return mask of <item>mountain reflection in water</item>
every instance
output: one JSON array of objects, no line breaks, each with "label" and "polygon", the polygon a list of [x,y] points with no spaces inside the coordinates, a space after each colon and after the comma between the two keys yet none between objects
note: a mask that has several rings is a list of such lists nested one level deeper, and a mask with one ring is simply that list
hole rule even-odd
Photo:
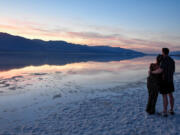
[{"label": "mountain reflection in water", "polygon": [[72,63],[85,62],[89,61],[102,62],[117,61],[135,58],[143,56],[133,55],[128,56],[124,55],[119,56],[115,55],[105,55],[99,54],[101,55],[95,54],[66,54],[48,53],[30,53],[26,52],[28,53],[0,53],[0,71],[21,68],[28,66],[32,66],[51,65],[63,65]]}]

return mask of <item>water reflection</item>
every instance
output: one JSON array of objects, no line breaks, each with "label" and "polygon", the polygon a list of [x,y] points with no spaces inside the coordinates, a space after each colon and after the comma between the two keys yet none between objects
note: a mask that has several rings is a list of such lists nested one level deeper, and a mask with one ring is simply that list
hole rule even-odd
[{"label": "water reflection", "polygon": [[[48,64],[37,66],[30,65],[32,66],[25,66],[25,67],[6,70],[2,70],[0,73],[0,78],[10,78],[16,76],[22,76],[28,74],[37,74],[44,73],[42,74],[51,73],[58,73],[62,72],[70,75],[73,74],[85,74],[90,75],[99,73],[103,72],[102,73],[108,72],[112,74],[112,73],[120,75],[124,73],[126,73],[127,76],[131,74],[131,71],[135,71],[138,75],[145,75],[144,71],[146,71],[147,72],[149,64],[153,62],[155,62],[155,57],[147,56],[146,57],[142,57],[133,59],[121,60],[117,61],[101,62],[94,61],[84,62],[73,63],[69,64],[57,65],[48,65]],[[176,60],[176,69],[178,73],[179,71],[179,60]],[[9,65],[4,65],[4,67],[7,66]]]},{"label": "water reflection", "polygon": [[[96,61],[82,62],[69,64],[63,65],[47,65],[47,64],[39,66],[28,66],[21,68],[17,68],[9,70],[4,70],[0,72],[0,78],[10,78],[14,76],[19,76],[27,74],[31,74],[34,73],[35,75],[39,73],[46,73],[61,72],[66,73],[70,75],[71,74],[97,74],[97,72],[113,72],[111,73],[121,72],[126,69],[131,70],[129,69],[134,69],[139,68],[140,65],[145,66],[146,66],[146,62],[147,63],[145,59],[139,58],[140,59],[126,60],[117,61],[103,62],[94,62]],[[144,68],[143,66],[142,68]]]},{"label": "water reflection", "polygon": [[89,54],[62,54],[50,53],[46,54],[42,53],[36,54],[38,53],[25,53],[27,54],[21,53],[23,54],[19,53],[0,53],[0,71],[3,71],[13,69],[22,68],[28,66],[32,66],[51,65],[63,65],[73,63],[86,62],[90,61],[101,62],[118,61],[140,57],[142,56],[133,55],[129,56],[125,56],[109,55],[101,55],[95,54],[97,55]]}]

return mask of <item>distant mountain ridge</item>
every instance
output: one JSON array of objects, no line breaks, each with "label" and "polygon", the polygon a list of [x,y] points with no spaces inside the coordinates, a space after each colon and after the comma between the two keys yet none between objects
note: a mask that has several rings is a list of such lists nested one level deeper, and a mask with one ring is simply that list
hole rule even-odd
[{"label": "distant mountain ridge", "polygon": [[118,47],[100,46],[90,46],[86,45],[74,44],[63,41],[45,41],[37,39],[33,39],[33,40],[18,36],[11,35],[6,33],[1,33],[0,31],[0,52],[48,52],[67,53],[84,53],[103,54],[124,55],[144,55],[144,53],[128,49],[126,49]]},{"label": "distant mountain ridge", "polygon": [[170,55],[173,55],[180,56],[180,51],[173,51],[175,52],[170,52]]}]

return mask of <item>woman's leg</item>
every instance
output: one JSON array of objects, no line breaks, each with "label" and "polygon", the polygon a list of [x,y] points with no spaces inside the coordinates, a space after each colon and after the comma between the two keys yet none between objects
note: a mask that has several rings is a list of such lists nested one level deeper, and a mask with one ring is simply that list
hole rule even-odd
[{"label": "woman's leg", "polygon": [[148,102],[146,111],[150,114],[154,114],[155,112],[155,107],[157,99],[157,94],[158,94],[155,90],[151,89],[151,91],[149,93]]},{"label": "woman's leg", "polygon": [[151,103],[150,93],[148,93],[148,102],[146,108],[146,112],[150,113]]},{"label": "woman's leg", "polygon": [[158,96],[158,91],[154,91],[152,97],[153,95],[152,100],[152,110],[151,108],[153,114],[154,112],[155,114],[156,109],[156,105]]}]

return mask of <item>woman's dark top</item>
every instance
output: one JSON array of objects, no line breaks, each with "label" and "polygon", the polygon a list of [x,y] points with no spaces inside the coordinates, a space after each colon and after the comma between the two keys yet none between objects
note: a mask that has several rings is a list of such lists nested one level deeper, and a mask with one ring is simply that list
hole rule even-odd
[{"label": "woman's dark top", "polygon": [[[161,89],[162,78],[162,74],[150,74],[147,79],[147,85],[149,92],[151,90],[156,91],[160,91]],[[152,63],[152,65],[151,63],[149,69],[150,67],[150,71],[153,71],[159,68],[160,66],[157,64],[156,63]]]}]

